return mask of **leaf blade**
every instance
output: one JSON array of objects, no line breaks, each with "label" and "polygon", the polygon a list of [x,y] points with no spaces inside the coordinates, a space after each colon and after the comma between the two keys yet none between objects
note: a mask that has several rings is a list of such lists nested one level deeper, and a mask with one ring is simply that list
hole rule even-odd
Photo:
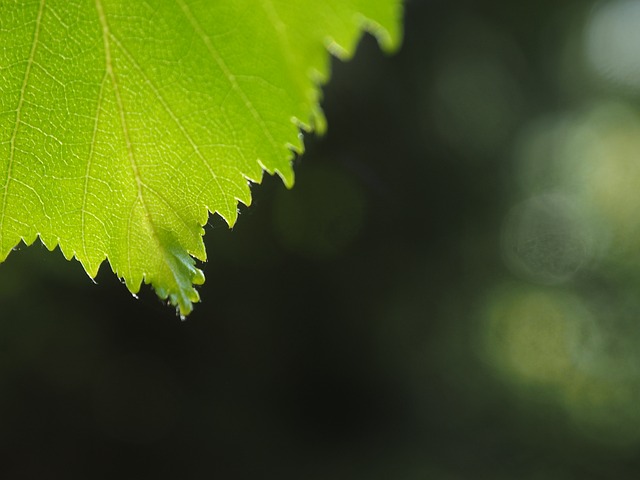
[{"label": "leaf blade", "polygon": [[264,171],[281,176],[287,187],[293,184],[292,156],[305,150],[298,130],[322,126],[320,84],[329,78],[328,47],[346,57],[352,54],[363,28],[374,32],[385,49],[398,47],[400,0],[341,0],[286,2],[279,0],[242,0],[231,2],[201,2],[193,0],[126,2],[119,0],[46,0],[15,2],[0,0],[0,118],[0,179],[5,179],[0,189],[0,261],[21,241],[31,244],[38,236],[49,249],[59,246],[66,258],[76,257],[93,278],[104,259],[135,294],[145,281],[186,316],[200,298],[194,287],[205,280],[194,259],[207,260],[202,238],[209,213],[218,213],[232,226],[237,219],[237,202],[251,204],[249,182],[260,183]]}]

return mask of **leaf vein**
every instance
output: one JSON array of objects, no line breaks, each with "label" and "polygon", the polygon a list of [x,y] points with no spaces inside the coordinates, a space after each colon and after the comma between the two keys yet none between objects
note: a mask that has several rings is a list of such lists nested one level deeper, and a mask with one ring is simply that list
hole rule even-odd
[{"label": "leaf vein", "polygon": [[278,145],[274,138],[265,121],[255,107],[238,82],[236,77],[231,71],[221,56],[211,40],[210,36],[205,32],[187,5],[183,0],[176,0],[186,17],[204,44],[211,56],[223,73],[230,84],[233,90],[237,92],[245,106],[254,119],[258,124],[269,142],[276,152],[279,150]]},{"label": "leaf vein", "polygon": [[115,44],[119,47],[129,61],[143,78],[148,87],[151,89],[154,95],[188,142],[196,155],[207,169],[209,173],[214,180],[221,195],[224,200],[228,210],[232,209],[227,196],[218,179],[218,174],[214,171],[209,163],[202,154],[198,145],[193,139],[186,128],[175,114],[160,92],[139,64],[122,43],[111,33],[111,38]]},{"label": "leaf vein", "polygon": [[99,129],[99,122],[103,99],[104,88],[108,75],[105,71],[100,87],[96,107],[95,121],[92,134],[92,138],[90,143],[90,147],[84,179],[83,194],[81,212],[81,233],[83,252],[86,261],[89,258],[87,253],[86,244],[86,222],[85,218],[87,212],[86,208],[88,195],[89,185],[91,178],[91,168],[95,151],[96,140]]},{"label": "leaf vein", "polygon": [[129,215],[127,225],[127,255],[128,271],[126,276],[132,275],[131,262],[131,244],[132,222],[133,215],[138,202],[140,202],[144,210],[147,222],[152,232],[152,237],[156,243],[160,244],[150,212],[144,200],[143,191],[143,184],[134,152],[118,81],[113,66],[110,41],[111,36],[105,13],[100,0],[96,0],[96,6],[102,28],[105,53],[105,66],[106,70],[105,74],[110,78],[115,97],[128,156],[136,184],[137,190],[137,195],[132,205]]},{"label": "leaf vein", "polygon": [[10,150],[5,183],[3,189],[3,193],[2,206],[0,212],[0,239],[3,238],[4,224],[8,197],[9,185],[12,181],[13,169],[15,161],[16,141],[21,121],[22,110],[25,100],[25,93],[28,86],[32,67],[34,63],[35,53],[38,45],[43,14],[47,0],[41,0],[36,20],[36,24],[28,61],[26,65],[25,72],[16,111],[16,119],[10,142]]}]

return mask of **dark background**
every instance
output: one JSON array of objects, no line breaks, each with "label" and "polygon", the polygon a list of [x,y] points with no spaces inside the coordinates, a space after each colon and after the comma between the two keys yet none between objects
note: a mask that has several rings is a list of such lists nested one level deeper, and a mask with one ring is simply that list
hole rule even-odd
[{"label": "dark background", "polygon": [[[604,57],[614,63],[598,74],[597,10],[588,2],[438,1],[407,1],[405,46],[398,54],[385,57],[368,35],[351,63],[337,62],[323,102],[330,129],[324,138],[307,137],[308,152],[296,162],[297,184],[290,192],[274,177],[253,188],[254,199],[231,232],[219,218],[212,218],[205,239],[211,261],[202,266],[208,278],[194,312],[184,323],[147,288],[136,301],[104,264],[95,286],[77,264],[37,244],[11,255],[0,268],[0,475],[7,479],[107,478],[244,479],[248,478],[441,480],[494,479],[631,479],[640,476],[640,327],[638,315],[640,228],[634,221],[640,202],[640,129],[637,116],[639,74],[613,46]],[[629,9],[617,21],[640,25],[638,1],[609,1],[610,10]],[[624,40],[640,52],[638,36]]]}]

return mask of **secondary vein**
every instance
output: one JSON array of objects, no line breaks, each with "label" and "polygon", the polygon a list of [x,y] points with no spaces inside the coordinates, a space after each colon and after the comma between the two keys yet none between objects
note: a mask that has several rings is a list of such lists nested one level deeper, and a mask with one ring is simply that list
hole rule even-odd
[{"label": "secondary vein", "polygon": [[92,136],[85,174],[84,182],[82,206],[81,211],[81,228],[82,244],[84,257],[84,261],[88,262],[89,258],[87,253],[86,242],[85,223],[87,200],[90,180],[91,168],[94,155],[97,136],[99,126],[100,114],[102,107],[104,88],[108,74],[105,73],[100,86],[96,108],[96,112]]},{"label": "secondary vein", "polygon": [[236,91],[248,110],[262,130],[265,136],[276,152],[278,149],[278,145],[266,123],[238,82],[237,78],[231,71],[217,50],[208,34],[204,31],[186,3],[182,0],[176,0],[183,13],[198,35],[211,56],[223,73],[234,91]]},{"label": "secondary vein", "polygon": [[0,213],[0,241],[3,237],[4,221],[5,220],[9,186],[11,182],[13,173],[13,168],[15,161],[16,142],[17,136],[22,119],[22,111],[25,99],[25,94],[29,81],[37,47],[39,40],[43,14],[45,8],[46,0],[41,0],[36,20],[33,40],[20,93],[18,104],[16,110],[16,118],[14,127],[10,141],[10,148],[9,159],[7,167],[7,174],[3,191],[3,196],[2,205]]},{"label": "secondary vein", "polygon": [[[171,261],[167,257],[171,255],[163,245],[151,215],[151,211],[145,200],[143,193],[145,185],[142,179],[135,155],[118,81],[113,65],[110,40],[112,37],[101,0],[95,0],[96,7],[102,28],[105,56],[105,64],[106,74],[111,80],[121,122],[127,153],[137,186],[137,196],[132,205],[128,220],[127,229],[127,258],[128,274],[124,277],[135,278],[131,265],[131,248],[132,220],[139,201],[144,211],[145,218],[150,229],[151,238],[157,246],[158,250],[166,254],[162,259],[173,275],[178,289],[177,293],[183,294],[180,287],[179,274],[175,272]],[[142,272],[143,277],[147,274]]]},{"label": "secondary vein", "polygon": [[159,243],[157,237],[153,223],[151,219],[149,210],[144,200],[143,193],[143,183],[135,157],[122,99],[119,86],[115,72],[113,68],[113,62],[111,54],[110,36],[110,32],[106,17],[101,0],[96,0],[96,7],[102,28],[105,53],[105,63],[106,75],[110,78],[118,108],[119,115],[128,156],[136,184],[137,190],[137,195],[132,208],[128,223],[127,242],[127,263],[130,276],[132,275],[131,260],[131,217],[139,201],[144,210],[155,241]]}]

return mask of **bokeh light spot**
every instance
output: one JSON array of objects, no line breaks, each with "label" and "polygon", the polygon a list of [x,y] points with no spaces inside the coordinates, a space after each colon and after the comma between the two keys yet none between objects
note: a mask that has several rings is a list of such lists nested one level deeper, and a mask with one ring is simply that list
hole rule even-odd
[{"label": "bokeh light spot", "polygon": [[576,328],[589,314],[577,298],[544,290],[516,288],[512,287],[498,290],[491,298],[487,312],[487,321],[484,331],[484,350],[491,362],[511,380],[516,383],[532,383],[544,386],[562,384],[568,381],[573,371],[573,350],[572,341]]},{"label": "bokeh light spot", "polygon": [[591,257],[592,241],[588,226],[578,208],[569,197],[557,194],[548,194],[534,197],[513,208],[506,220],[503,236],[503,249],[506,263],[512,271],[523,278],[543,284],[555,284],[569,281]]},{"label": "bokeh light spot", "polygon": [[640,57],[638,53],[640,49],[640,0],[619,0],[606,3],[595,9],[587,26],[586,33],[585,46],[588,59],[592,67],[598,75],[615,84],[623,87],[636,89],[640,89]]},{"label": "bokeh light spot", "polygon": [[517,49],[509,37],[498,34],[494,26],[489,26],[473,18],[468,18],[450,31],[450,44],[442,48],[447,54],[442,58],[430,91],[427,109],[433,126],[445,142],[456,152],[468,158],[484,158],[502,152],[521,116],[523,108],[523,97],[514,67],[514,59],[517,55]]}]

